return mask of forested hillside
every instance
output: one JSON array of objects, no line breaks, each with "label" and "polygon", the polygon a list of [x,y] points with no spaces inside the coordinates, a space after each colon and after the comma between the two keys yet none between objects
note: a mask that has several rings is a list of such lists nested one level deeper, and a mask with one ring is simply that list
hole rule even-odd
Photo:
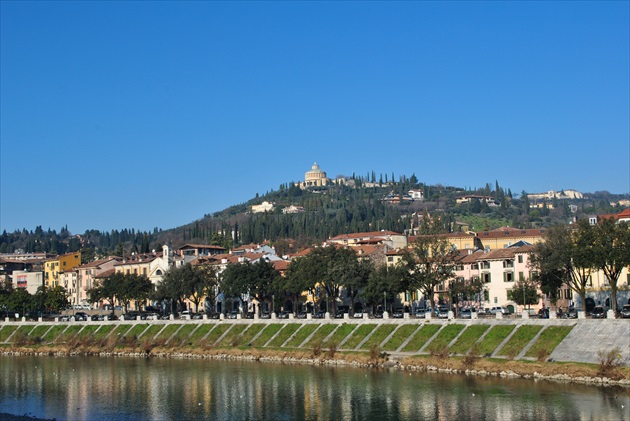
[{"label": "forested hillside", "polygon": [[[186,243],[198,243],[220,245],[226,248],[256,242],[270,241],[283,253],[297,250],[339,234],[367,231],[389,230],[406,233],[409,229],[421,230],[457,231],[464,229],[479,231],[508,226],[527,228],[569,223],[572,219],[600,213],[613,213],[622,209],[611,206],[609,202],[628,197],[602,192],[587,194],[580,200],[554,200],[540,208],[531,208],[524,191],[517,196],[497,182],[478,188],[466,188],[426,185],[417,181],[415,175],[409,178],[402,176],[396,183],[381,176],[378,182],[373,172],[371,177],[349,177],[344,185],[334,185],[303,190],[290,183],[240,204],[204,217],[187,225],[167,230],[154,229],[149,232],[127,229],[104,232],[91,229],[80,235],[70,233],[66,225],[59,231],[37,227],[32,231],[25,229],[11,233],[3,232],[0,238],[0,253],[10,253],[19,249],[25,252],[44,252],[58,254],[80,250],[84,251],[84,260],[89,261],[94,256],[160,250],[162,243],[178,247]],[[460,196],[473,194],[497,199],[497,206],[484,199],[458,205],[455,200]],[[274,209],[268,212],[252,213],[250,206],[260,204],[264,201],[274,203]],[[411,188],[424,192],[424,199],[412,201],[406,196]],[[282,209],[291,205],[304,208],[302,213],[283,213]],[[434,222],[428,226],[429,218]]]}]

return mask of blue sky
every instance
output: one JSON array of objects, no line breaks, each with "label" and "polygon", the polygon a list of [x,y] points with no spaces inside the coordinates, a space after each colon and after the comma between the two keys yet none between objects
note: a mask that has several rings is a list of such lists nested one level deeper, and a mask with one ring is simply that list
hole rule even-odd
[{"label": "blue sky", "polygon": [[315,160],[331,176],[371,173],[415,174],[422,183],[479,187],[496,181],[516,193],[566,189],[628,193],[630,189],[630,14],[628,2],[0,2],[0,229],[60,228],[67,224],[70,231],[169,228],[179,226],[276,188],[284,182],[301,180]]}]

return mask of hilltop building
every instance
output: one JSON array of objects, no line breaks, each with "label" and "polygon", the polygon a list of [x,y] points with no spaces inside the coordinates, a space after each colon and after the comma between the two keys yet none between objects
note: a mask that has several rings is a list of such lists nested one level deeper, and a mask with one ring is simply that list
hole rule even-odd
[{"label": "hilltop building", "polygon": [[310,170],[305,173],[305,180],[299,183],[295,183],[302,189],[305,189],[311,187],[322,187],[331,184],[331,180],[327,176],[326,172],[320,169],[319,165],[315,162]]}]

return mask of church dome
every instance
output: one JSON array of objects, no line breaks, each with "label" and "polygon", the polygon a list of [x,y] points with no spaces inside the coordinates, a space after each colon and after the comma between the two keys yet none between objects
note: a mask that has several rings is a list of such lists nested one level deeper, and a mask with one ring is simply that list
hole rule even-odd
[{"label": "church dome", "polygon": [[314,180],[325,179],[326,177],[326,173],[320,169],[316,162],[314,163],[311,170],[305,173],[305,180]]}]

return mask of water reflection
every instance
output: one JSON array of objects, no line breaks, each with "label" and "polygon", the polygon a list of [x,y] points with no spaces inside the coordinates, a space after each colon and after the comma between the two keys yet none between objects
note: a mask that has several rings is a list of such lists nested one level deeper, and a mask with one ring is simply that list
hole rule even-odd
[{"label": "water reflection", "polygon": [[562,420],[591,420],[630,419],[630,390],[617,387],[599,387],[541,382],[391,371],[242,362],[84,357],[63,358],[45,357],[0,357],[0,412],[73,420],[204,420],[263,419],[274,420],[359,419],[442,420],[468,419],[483,420],[511,419]]}]

